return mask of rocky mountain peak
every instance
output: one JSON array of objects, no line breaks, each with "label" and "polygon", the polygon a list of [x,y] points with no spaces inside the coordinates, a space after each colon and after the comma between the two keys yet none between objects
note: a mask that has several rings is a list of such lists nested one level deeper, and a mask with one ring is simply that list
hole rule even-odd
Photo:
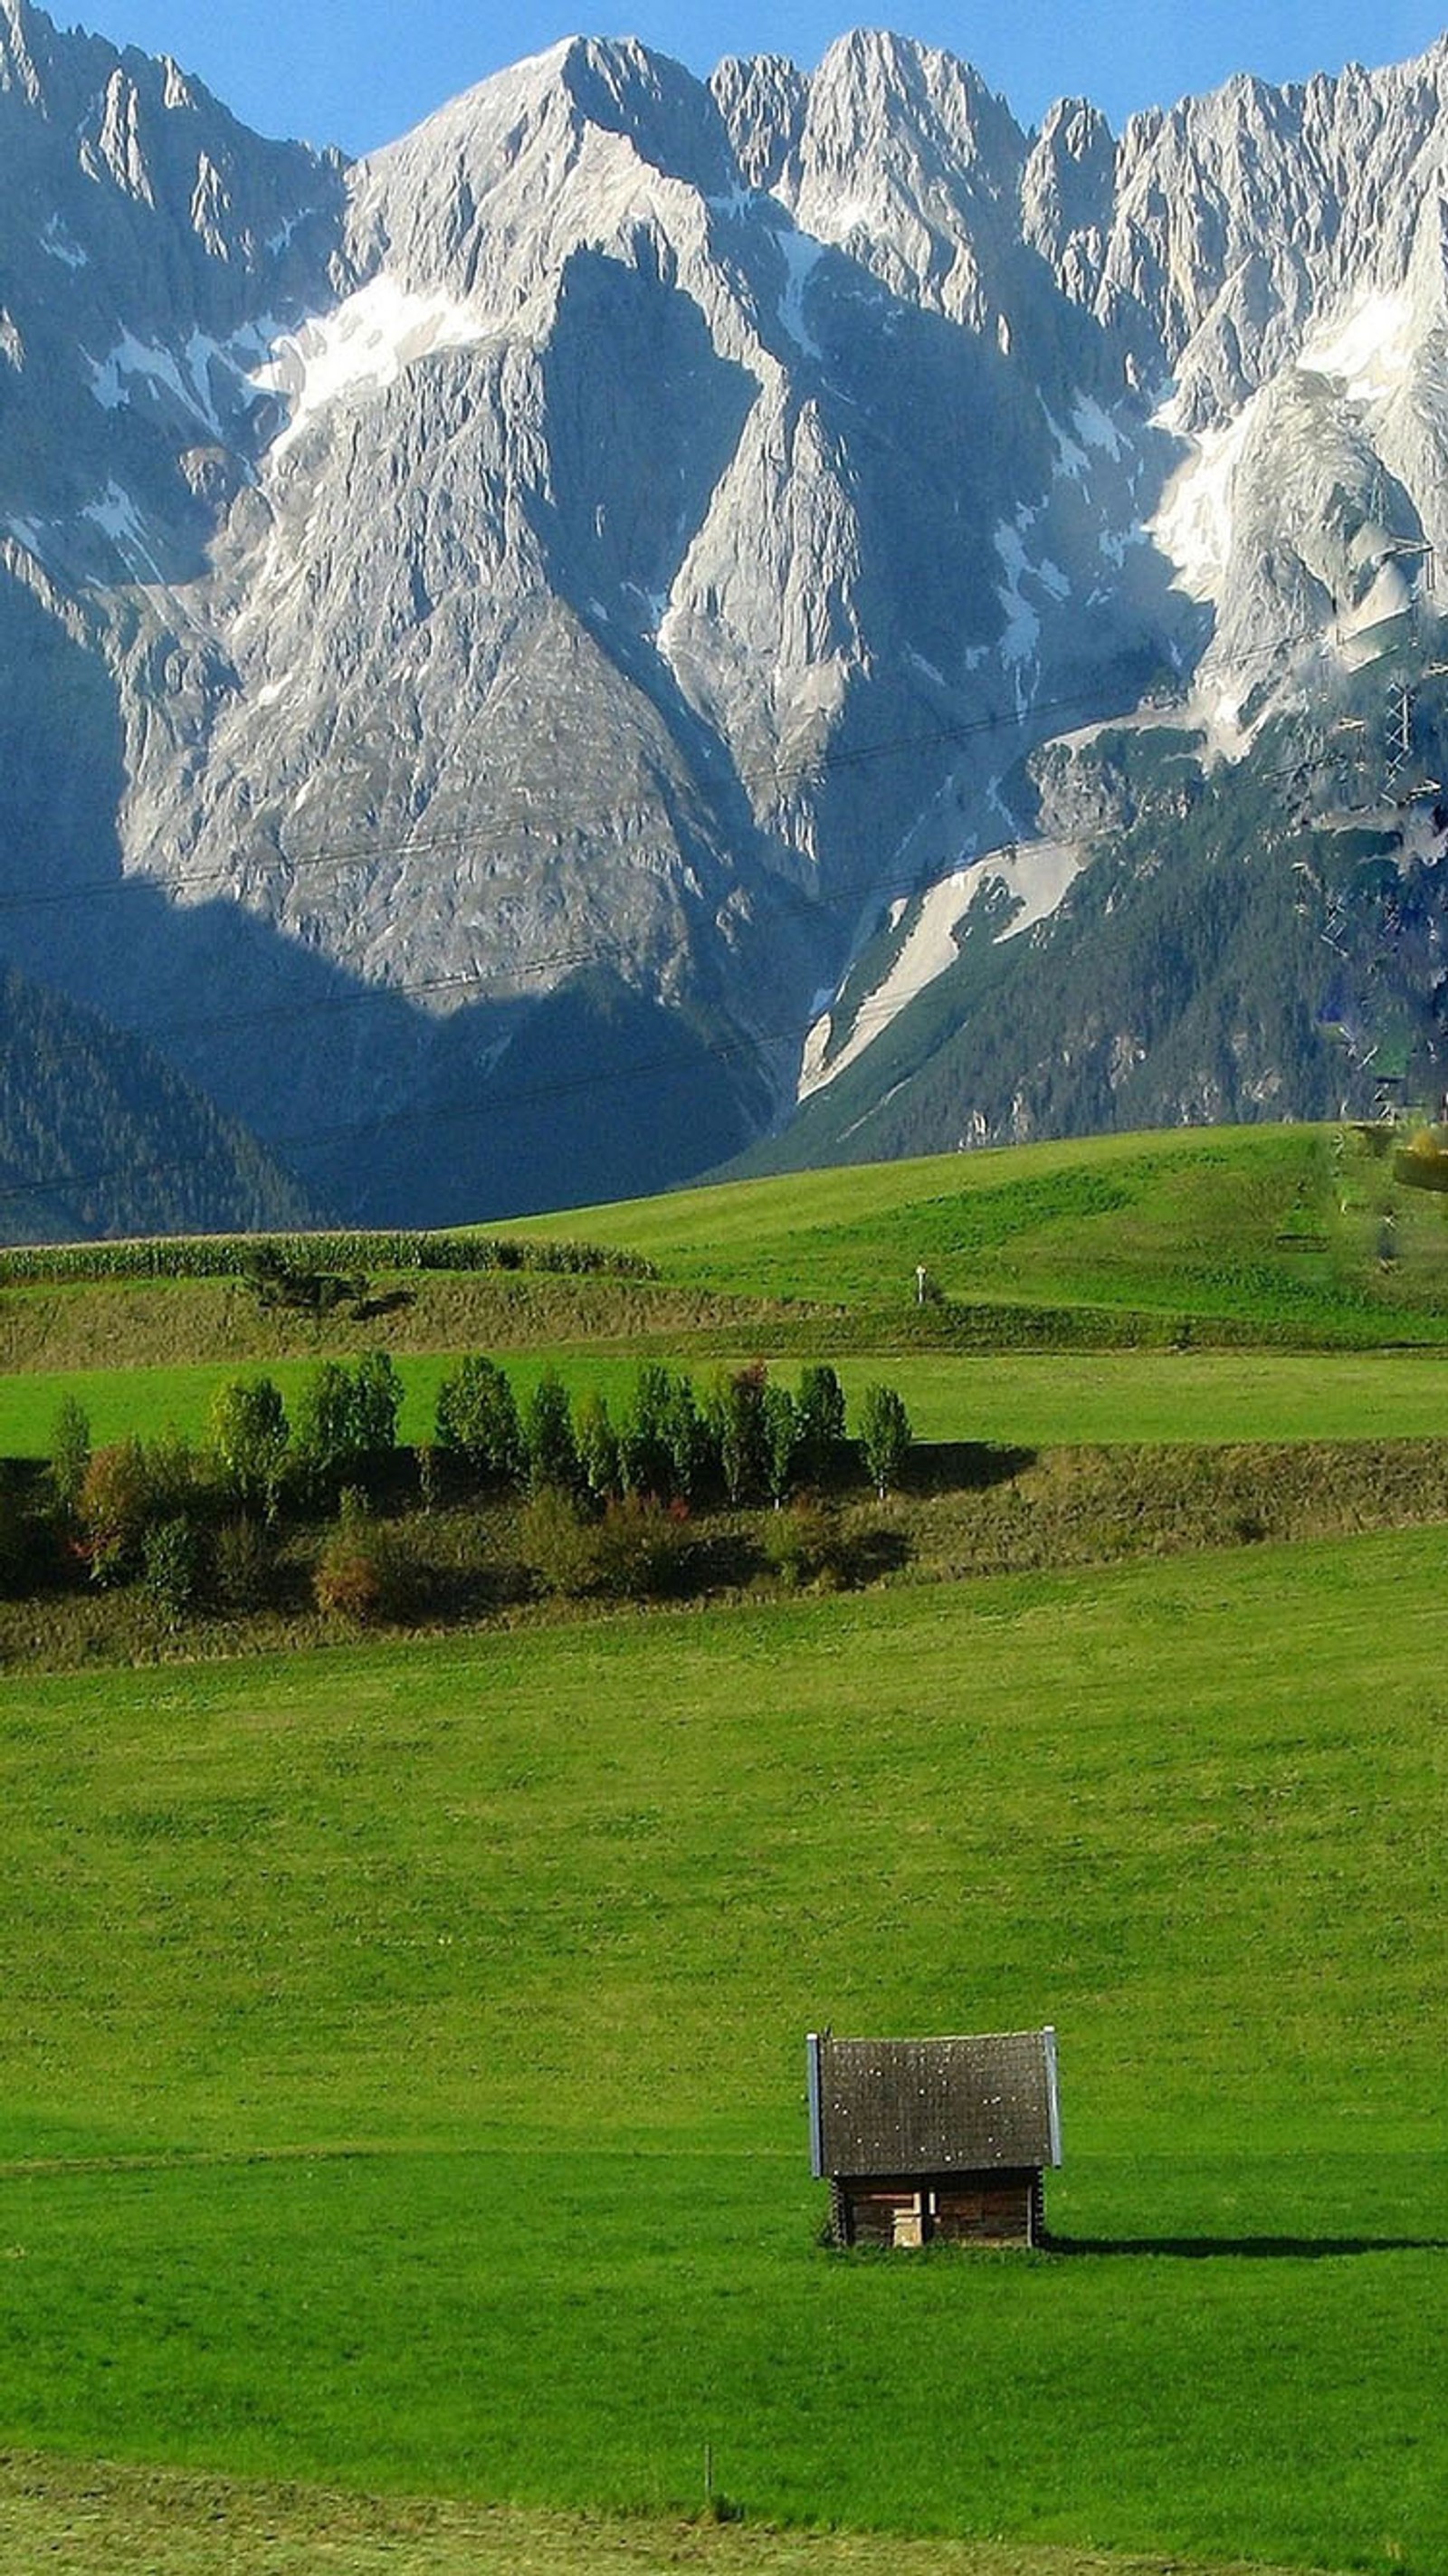
[{"label": "rocky mountain peak", "polygon": [[736,164],[746,186],[765,191],[779,187],[798,147],[808,95],[808,78],[789,60],[778,55],[748,58],[728,57],[717,66],[709,84],[728,132]]},{"label": "rocky mountain peak", "polygon": [[384,268],[412,290],[439,289],[499,320],[517,313],[536,294],[546,300],[570,247],[612,234],[635,200],[643,207],[651,180],[697,192],[724,184],[731,170],[727,138],[709,93],[679,66],[630,40],[614,43],[574,37],[486,81],[455,99],[399,143],[372,156],[355,175],[348,252],[358,279]]},{"label": "rocky mountain peak", "polygon": [[803,232],[840,246],[891,290],[978,330],[995,330],[1002,313],[1000,267],[1017,235],[1016,212],[1026,138],[1008,109],[969,66],[931,46],[870,30],[838,39],[812,76],[794,164],[781,176],[780,193]]},{"label": "rocky mountain peak", "polygon": [[626,137],[645,164],[708,195],[726,191],[734,182],[733,159],[726,130],[709,88],[670,57],[652,52],[635,39],[617,40],[575,39],[564,52],[560,75],[583,121]]},{"label": "rocky mountain peak", "polygon": [[831,184],[849,203],[851,187],[882,173],[924,201],[965,192],[980,200],[1014,195],[1025,150],[1025,137],[1005,103],[994,95],[970,66],[941,50],[883,32],[856,32],[831,45],[810,81],[802,157],[807,186],[820,198]]},{"label": "rocky mountain peak", "polygon": [[1024,237],[1048,261],[1064,293],[1077,304],[1091,304],[1096,293],[1112,215],[1117,173],[1117,144],[1105,117],[1086,100],[1064,99],[1052,105],[1028,153],[1021,179],[1021,218]]},{"label": "rocky mountain peak", "polygon": [[29,0],[0,0],[0,92],[16,91],[32,109],[42,107],[44,92],[42,66],[48,49],[46,39],[54,33],[48,22],[29,6]]},{"label": "rocky mountain peak", "polygon": [[[356,1207],[461,1212],[654,1183],[729,1152],[840,1059],[819,1029],[877,938],[904,988],[949,966],[970,888],[989,897],[971,974],[1012,922],[1041,937],[1129,797],[1112,762],[1076,750],[1105,724],[1152,733],[1164,698],[1228,760],[1314,668],[1357,666],[1426,596],[1427,546],[1448,546],[1448,357],[1443,154],[1448,57],[1279,90],[1249,79],[1112,131],[1087,101],[1060,101],[1032,138],[968,64],[878,30],[842,38],[810,75],[775,57],[722,63],[708,83],[636,41],[573,38],[480,84],[362,165],[259,141],[174,65],[55,32],[28,0],[0,0],[0,408],[0,869],[115,868],[148,888],[145,934],[66,952],[81,997],[191,1030],[178,1059],[267,1132],[409,1113],[427,1153],[336,1146],[323,1185]],[[560,1138],[546,1103],[568,1065],[627,1092],[631,1064],[676,1068],[631,1094],[612,1162]],[[296,1051],[258,1049],[224,1003],[254,985],[303,1026]],[[455,1104],[487,1118],[486,1185],[448,1162]],[[55,712],[85,703],[86,758],[57,737]]]}]

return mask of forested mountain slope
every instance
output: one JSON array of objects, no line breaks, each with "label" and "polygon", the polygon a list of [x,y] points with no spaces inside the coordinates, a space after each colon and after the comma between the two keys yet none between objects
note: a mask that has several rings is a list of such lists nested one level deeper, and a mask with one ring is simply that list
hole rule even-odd
[{"label": "forested mountain slope", "polygon": [[307,1225],[318,1215],[306,1193],[235,1121],[229,1120],[150,1049],[85,1010],[7,970],[0,974],[0,1242],[68,1240],[103,1234],[149,1234]]}]

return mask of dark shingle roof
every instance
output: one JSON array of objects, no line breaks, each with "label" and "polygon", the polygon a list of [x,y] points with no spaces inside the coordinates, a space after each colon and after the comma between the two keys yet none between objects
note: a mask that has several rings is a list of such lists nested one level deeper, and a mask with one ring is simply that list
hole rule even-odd
[{"label": "dark shingle roof", "polygon": [[836,2176],[899,2175],[1046,2166],[1060,2164],[1054,2031],[1039,2031],[908,2040],[839,2039],[829,2035],[811,2038],[811,2101],[815,2171]]}]

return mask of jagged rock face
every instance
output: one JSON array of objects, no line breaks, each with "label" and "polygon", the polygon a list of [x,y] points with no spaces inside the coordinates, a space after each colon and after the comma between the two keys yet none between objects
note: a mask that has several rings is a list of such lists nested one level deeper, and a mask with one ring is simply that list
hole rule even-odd
[{"label": "jagged rock face", "polygon": [[277,418],[247,377],[264,352],[267,317],[305,309],[328,292],[328,270],[343,193],[340,165],[295,146],[261,143],[175,66],[80,35],[62,37],[23,0],[0,0],[0,279],[5,437],[0,442],[0,505],[46,536],[45,560],[60,559],[102,581],[125,569],[124,503],[105,501],[106,485],[121,467],[139,488],[136,509],[174,510],[200,552],[213,526],[196,463],[187,489],[185,459],[247,447]]},{"label": "jagged rock face", "polygon": [[1408,269],[1423,209],[1436,205],[1442,177],[1441,123],[1448,72],[1448,44],[1441,42],[1417,64],[1371,74],[1351,65],[1341,76],[1278,90],[1243,75],[1219,93],[1131,120],[1110,170],[1110,199],[1100,183],[1109,173],[1098,146],[1082,145],[1100,175],[1081,233],[1100,237],[1102,256],[1088,301],[1102,323],[1132,332],[1143,357],[1156,350],[1177,379],[1182,425],[1195,430],[1218,421],[1298,351],[1313,324],[1347,299],[1397,291]]},{"label": "jagged rock face", "polygon": [[810,76],[775,58],[725,62],[707,84],[635,43],[569,42],[488,82],[364,165],[253,138],[173,65],[58,32],[25,0],[0,0],[0,899],[15,960],[143,1031],[342,1205],[373,1215],[472,1215],[662,1184],[736,1151],[830,1061],[819,1015],[890,903],[954,881],[976,905],[982,854],[1039,834],[1050,860],[1002,868],[1008,909],[1063,902],[1115,810],[1098,777],[1032,758],[1057,732],[1128,714],[1167,683],[1213,710],[1219,749],[1239,753],[1242,705],[1301,689],[1306,646],[1355,650],[1423,590],[1427,547],[1448,541],[1448,376],[1439,134],[1448,57],[1275,93],[1249,80],[1113,135],[1089,104],[1064,102],[1032,138],[965,64],[894,36],[848,36]]}]

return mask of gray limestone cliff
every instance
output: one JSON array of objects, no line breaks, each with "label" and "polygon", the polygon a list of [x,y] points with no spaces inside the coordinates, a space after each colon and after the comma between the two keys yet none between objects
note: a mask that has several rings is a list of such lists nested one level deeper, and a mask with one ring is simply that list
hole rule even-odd
[{"label": "gray limestone cliff", "polygon": [[[364,164],[253,137],[177,66],[56,29],[28,0],[0,0],[0,940],[10,961],[136,1030],[341,1206],[372,1216],[473,1216],[658,1186],[724,1160],[874,1056],[896,1021],[971,947],[974,1000],[1026,954],[1055,974],[1103,840],[1153,807],[1090,747],[1104,725],[1186,728],[1205,777],[1252,771],[1273,724],[1326,727],[1335,692],[1432,664],[1434,552],[1448,542],[1448,358],[1442,170],[1447,47],[1412,65],[1275,91],[1249,79],[1113,134],[1087,102],[1063,102],[1031,136],[966,64],[896,36],[852,34],[807,75],[777,58],[724,62],[708,83],[632,41],[572,40],[485,83]],[[962,1135],[1011,1133],[1009,1070],[958,1107]],[[859,1002],[883,921],[893,965]]]}]

